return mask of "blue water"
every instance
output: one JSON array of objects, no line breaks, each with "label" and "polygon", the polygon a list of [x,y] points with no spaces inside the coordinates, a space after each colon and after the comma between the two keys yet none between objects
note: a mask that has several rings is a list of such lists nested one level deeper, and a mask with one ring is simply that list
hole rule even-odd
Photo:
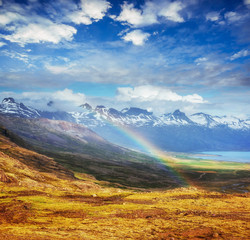
[{"label": "blue water", "polygon": [[210,151],[208,152],[203,152],[192,155],[192,157],[202,159],[208,159],[220,161],[230,161],[235,162],[250,163],[250,152],[243,152],[225,151]]}]

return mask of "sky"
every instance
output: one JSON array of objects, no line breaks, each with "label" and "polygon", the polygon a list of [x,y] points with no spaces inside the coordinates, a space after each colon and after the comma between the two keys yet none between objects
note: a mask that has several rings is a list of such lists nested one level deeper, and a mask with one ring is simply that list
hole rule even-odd
[{"label": "sky", "polygon": [[178,109],[188,114],[203,112],[214,115],[233,115],[242,118],[250,118],[250,26],[250,0],[218,0],[214,1],[200,0],[141,0],[135,1],[109,0],[0,0],[0,97],[12,97],[29,106],[51,111],[59,110],[74,111],[79,110],[79,105],[87,102],[94,106],[103,105],[121,110],[126,107],[138,107],[152,111],[157,115],[171,112]]}]

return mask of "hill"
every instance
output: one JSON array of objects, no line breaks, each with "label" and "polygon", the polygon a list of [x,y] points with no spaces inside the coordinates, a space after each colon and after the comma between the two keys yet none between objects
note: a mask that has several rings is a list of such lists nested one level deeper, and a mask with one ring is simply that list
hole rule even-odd
[{"label": "hill", "polygon": [[30,119],[6,117],[0,117],[0,123],[2,124],[24,140],[19,142],[21,145],[32,150],[53,158],[56,162],[75,172],[90,174],[100,180],[106,181],[112,184],[116,184],[129,187],[156,188],[172,188],[184,185],[175,175],[173,175],[171,169],[156,159],[141,153],[129,150],[110,143],[105,140],[84,126],[63,121],[43,119]]},{"label": "hill", "polygon": [[42,188],[46,187],[62,189],[65,187],[64,182],[67,182],[68,188],[72,187],[72,183],[71,185],[70,182],[76,182],[77,178],[75,177],[73,172],[54,161],[54,159],[38,153],[19,146],[13,141],[25,144],[22,139],[11,132],[4,127],[0,126],[0,180],[2,183],[6,183],[11,186],[15,186],[31,188],[37,187]]},{"label": "hill", "polygon": [[[210,188],[219,189],[223,180],[227,186],[231,184],[231,188],[224,190],[234,191],[233,186],[237,185],[237,181],[247,185],[247,164],[231,164],[191,160],[176,159],[172,161],[179,173],[183,173],[187,179],[193,180],[193,186],[198,185],[198,189],[194,187],[178,188],[170,190],[153,191],[143,188],[137,190],[120,188],[117,184],[115,188],[107,187],[107,182],[99,181],[90,175],[69,170],[57,163],[54,159],[24,148],[13,142],[29,146],[31,139],[28,144],[21,138],[5,128],[0,127],[0,240],[48,240],[53,239],[58,240],[69,239],[73,240],[96,239],[149,239],[153,240],[164,239],[247,239],[249,235],[249,227],[248,229],[250,199],[249,194],[244,192],[246,188],[239,188],[243,193],[223,193],[201,190],[210,183]],[[216,176],[215,181],[210,181]]]}]

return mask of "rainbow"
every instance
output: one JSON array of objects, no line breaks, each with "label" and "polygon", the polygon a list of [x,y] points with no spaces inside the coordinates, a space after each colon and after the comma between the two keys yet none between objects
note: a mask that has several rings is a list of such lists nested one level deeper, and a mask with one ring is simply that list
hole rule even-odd
[{"label": "rainbow", "polygon": [[139,133],[132,130],[128,127],[124,126],[119,126],[112,124],[112,127],[116,128],[119,132],[123,134],[134,142],[141,147],[144,151],[157,160],[165,166],[170,167],[167,169],[168,168],[165,169],[177,182],[178,183],[184,186],[186,186],[190,185],[186,179],[178,172],[174,166],[174,162],[170,162],[170,156],[169,156],[157,147],[152,143],[139,134]]},{"label": "rainbow", "polygon": [[183,186],[188,186],[193,185],[190,181],[183,176],[177,169],[174,162],[170,160],[171,157],[157,147],[152,143],[146,139],[137,132],[136,132],[128,127],[123,125],[117,125],[108,119],[102,118],[103,120],[120,133],[129,139],[136,145],[140,146],[140,148],[144,150],[144,152],[152,156],[153,157],[165,166],[166,166],[166,171],[175,179],[177,183]]}]

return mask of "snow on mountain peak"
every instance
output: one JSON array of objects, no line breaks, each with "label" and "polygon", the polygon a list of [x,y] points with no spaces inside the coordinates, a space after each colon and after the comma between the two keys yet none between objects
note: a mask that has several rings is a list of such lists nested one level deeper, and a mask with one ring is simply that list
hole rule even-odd
[{"label": "snow on mountain peak", "polygon": [[10,97],[9,98],[5,98],[2,100],[2,104],[15,103],[16,103],[14,99],[15,98]]},{"label": "snow on mountain peak", "polygon": [[17,103],[14,99],[14,98],[9,97],[11,98],[4,98],[3,100],[1,105],[0,103],[0,113],[8,115],[11,115],[19,117],[28,118],[36,118],[40,116],[39,112],[37,110],[30,107],[25,106],[23,103]]},{"label": "snow on mountain peak", "polygon": [[57,112],[51,112],[49,115],[44,112],[26,106],[22,103],[17,103],[14,98],[5,98],[0,105],[0,113],[17,117],[30,118],[36,118],[41,117],[53,119],[68,120],[83,124],[87,126],[103,126],[108,122],[119,125],[127,125],[137,127],[146,126],[150,126],[154,127],[171,125],[180,126],[188,125],[193,126],[198,126],[210,128],[225,126],[232,129],[244,130],[250,129],[250,120],[242,120],[238,118],[225,116],[221,117],[217,116],[213,116],[200,112],[188,116],[183,112],[178,109],[171,113],[165,114],[159,117],[153,115],[153,113],[141,108],[134,107],[126,108],[120,111],[113,108],[106,108],[105,106],[99,105],[94,108],[87,103],[80,106],[83,111],[75,112],[65,112],[59,116]]},{"label": "snow on mountain peak", "polygon": [[180,125],[193,124],[193,122],[188,118],[184,112],[182,112],[178,109],[176,110],[172,113],[164,114],[161,118],[164,123],[168,125],[174,124],[175,125]]},{"label": "snow on mountain peak", "polygon": [[79,106],[83,108],[91,111],[93,109],[92,106],[87,103],[81,105]]},{"label": "snow on mountain peak", "polygon": [[191,115],[190,118],[193,122],[197,124],[206,126],[207,127],[213,127],[219,124],[213,119],[213,117],[211,115],[200,112],[201,113],[196,113]]},{"label": "snow on mountain peak", "polygon": [[141,114],[150,116],[150,115],[154,114],[152,112],[148,112],[147,110],[134,107],[130,107],[128,110],[127,108],[125,112],[124,110],[123,113],[129,115],[133,115],[137,116]]}]

